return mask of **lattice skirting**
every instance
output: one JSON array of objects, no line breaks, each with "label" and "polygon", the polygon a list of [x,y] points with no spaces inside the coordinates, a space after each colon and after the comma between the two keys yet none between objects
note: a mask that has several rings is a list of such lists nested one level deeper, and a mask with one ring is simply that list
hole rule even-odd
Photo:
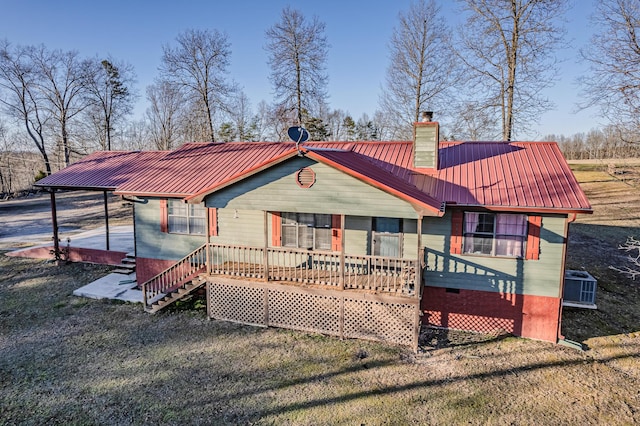
[{"label": "lattice skirting", "polygon": [[367,294],[350,291],[325,290],[283,285],[236,280],[215,277],[210,279],[207,286],[208,314],[210,318],[232,321],[250,325],[269,326],[320,333],[348,338],[359,338],[409,346],[417,348],[419,328],[419,301],[413,298]]}]

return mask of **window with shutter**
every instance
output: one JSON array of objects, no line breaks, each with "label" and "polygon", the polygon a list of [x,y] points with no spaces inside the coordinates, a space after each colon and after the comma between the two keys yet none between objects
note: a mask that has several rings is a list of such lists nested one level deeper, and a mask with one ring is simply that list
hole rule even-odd
[{"label": "window with shutter", "polygon": [[523,258],[533,260],[539,259],[539,241],[541,222],[540,216],[510,213],[468,212],[454,211],[452,215],[452,221],[450,245],[450,253],[455,254],[468,254],[501,257]]},{"label": "window with shutter", "polygon": [[332,244],[333,240],[332,233],[332,216],[325,214],[299,213],[293,213],[283,212],[281,215],[281,246],[286,247],[321,250],[332,250]]}]

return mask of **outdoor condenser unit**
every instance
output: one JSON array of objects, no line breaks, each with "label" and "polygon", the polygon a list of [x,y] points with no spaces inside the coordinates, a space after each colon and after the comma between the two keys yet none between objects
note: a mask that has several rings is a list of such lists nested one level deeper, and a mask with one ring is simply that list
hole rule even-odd
[{"label": "outdoor condenser unit", "polygon": [[597,287],[597,282],[587,271],[571,270],[565,270],[565,282],[563,298],[563,306],[578,307],[592,309],[597,309],[595,302],[596,291]]}]

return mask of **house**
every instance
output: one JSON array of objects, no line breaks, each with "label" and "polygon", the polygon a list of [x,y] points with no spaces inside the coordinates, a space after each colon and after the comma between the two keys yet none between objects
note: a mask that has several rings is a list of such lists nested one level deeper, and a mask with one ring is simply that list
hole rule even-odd
[{"label": "house", "polygon": [[[560,327],[568,226],[579,213],[591,213],[591,207],[555,142],[440,142],[438,122],[416,122],[413,141],[389,142],[311,142],[298,146],[285,142],[188,143],[172,151],[135,163],[134,171],[105,165],[102,178],[122,176],[113,190],[134,203],[134,225],[138,284],[143,288],[146,310],[153,312],[201,287],[206,287],[209,317],[265,326],[273,326],[394,342],[416,347],[420,325],[487,332],[501,330],[520,336],[554,342],[561,340]],[[59,188],[63,174],[73,187],[82,187],[85,175],[118,153],[95,153],[38,183],[40,187]]]}]

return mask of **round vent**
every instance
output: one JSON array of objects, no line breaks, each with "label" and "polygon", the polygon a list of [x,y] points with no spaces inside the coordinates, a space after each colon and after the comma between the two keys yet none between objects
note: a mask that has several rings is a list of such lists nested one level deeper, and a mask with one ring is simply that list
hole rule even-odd
[{"label": "round vent", "polygon": [[296,174],[296,181],[299,186],[303,188],[308,188],[312,186],[315,182],[316,177],[315,172],[310,168],[306,167],[299,170]]}]

